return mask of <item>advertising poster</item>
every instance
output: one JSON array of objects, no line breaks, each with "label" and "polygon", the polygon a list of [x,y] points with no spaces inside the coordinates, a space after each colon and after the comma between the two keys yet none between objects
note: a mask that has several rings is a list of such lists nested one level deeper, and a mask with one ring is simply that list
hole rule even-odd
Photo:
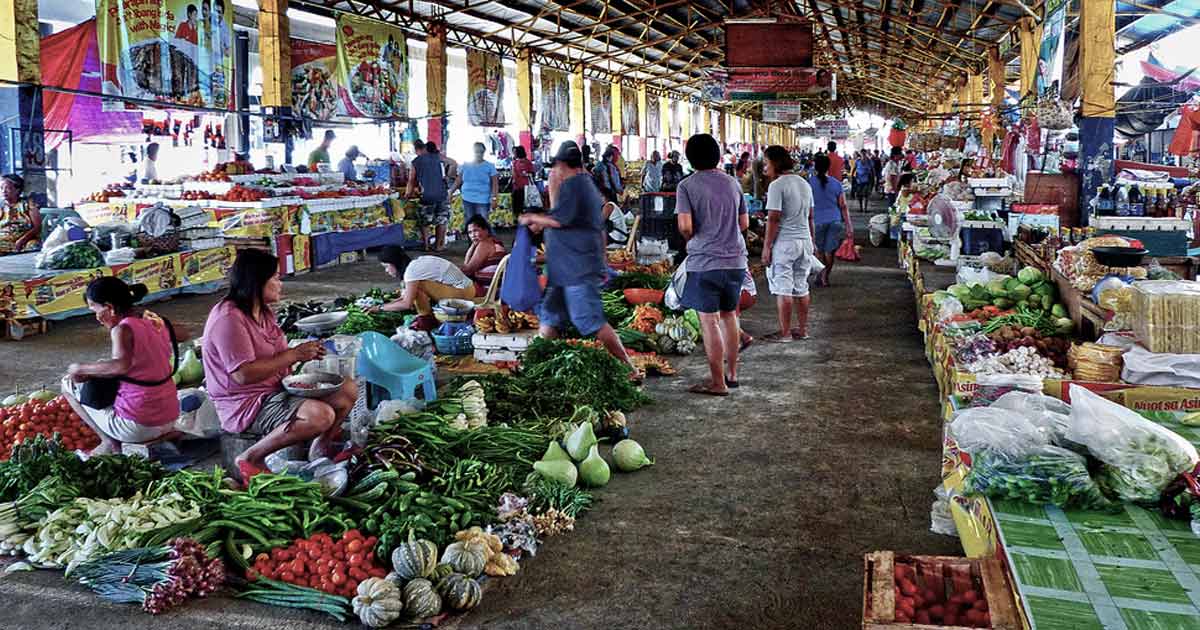
[{"label": "advertising poster", "polygon": [[408,76],[409,72],[406,40],[399,29],[374,21],[339,13],[336,32],[336,71],[339,99],[339,111],[351,117],[383,118],[406,117],[408,113]]},{"label": "advertising poster", "polygon": [[647,135],[651,137],[657,137],[661,129],[661,109],[660,99],[656,96],[651,95],[647,99],[646,105],[647,109]]},{"label": "advertising poster", "polygon": [[592,81],[589,88],[591,109],[590,116],[590,130],[595,133],[612,133],[611,115],[612,109],[610,84],[597,81]]},{"label": "advertising poster", "polygon": [[803,120],[802,103],[797,101],[767,101],[762,104],[762,120],[765,122],[795,124]]},{"label": "advertising poster", "polygon": [[15,303],[13,309],[17,318],[40,316],[50,319],[60,318],[69,313],[86,312],[87,306],[84,294],[87,285],[93,280],[111,274],[111,270],[106,266],[88,270],[69,272],[50,277],[28,280],[12,285],[15,289],[13,297]]},{"label": "advertising poster", "polygon": [[140,260],[124,265],[117,265],[112,267],[113,275],[130,284],[144,284],[149,290],[149,295],[153,296],[173,291],[181,287],[180,260],[179,253],[144,260]]},{"label": "advertising poster", "polygon": [[485,127],[504,127],[505,121],[503,98],[504,90],[504,74],[501,56],[474,49],[467,49],[467,60],[468,118],[471,125]]},{"label": "advertising poster", "polygon": [[622,133],[629,135],[640,135],[638,100],[638,95],[637,91],[626,87],[622,87],[621,92]]},{"label": "advertising poster", "polygon": [[569,81],[566,73],[543,67],[540,70],[542,92],[541,97],[541,129],[551,131],[569,131]]},{"label": "advertising poster", "polygon": [[1039,94],[1043,92],[1062,79],[1064,48],[1064,32],[1067,4],[1064,0],[1050,0],[1044,4],[1045,18],[1043,29],[1043,37],[1040,45],[1036,86]]},{"label": "advertising poster", "polygon": [[317,120],[330,120],[338,113],[338,96],[336,80],[336,69],[337,49],[335,45],[291,38],[291,74],[293,101],[293,112],[301,117]]},{"label": "advertising poster", "polygon": [[233,9],[231,0],[96,0],[98,54],[101,61],[102,93],[112,96],[223,109],[232,109],[233,51]]},{"label": "advertising poster", "polygon": [[183,284],[188,286],[201,285],[225,280],[228,272],[232,265],[236,253],[235,248],[229,246],[203,250],[182,252],[180,255]]}]

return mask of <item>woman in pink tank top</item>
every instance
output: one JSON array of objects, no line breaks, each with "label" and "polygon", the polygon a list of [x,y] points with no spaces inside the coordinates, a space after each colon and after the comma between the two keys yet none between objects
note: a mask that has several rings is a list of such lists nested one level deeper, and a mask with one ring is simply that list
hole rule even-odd
[{"label": "woman in pink tank top", "polygon": [[[89,284],[86,291],[87,304],[99,322],[111,331],[112,358],[92,363],[72,364],[64,381],[64,394],[75,411],[100,437],[101,443],[91,454],[120,453],[123,443],[143,443],[160,440],[174,433],[174,424],[180,413],[176,387],[171,377],[174,368],[171,336],[164,319],[133,306],[147,295],[147,288],[141,284],[130,286],[117,277],[102,277]],[[115,403],[107,409],[94,409],[79,403],[79,391],[82,383],[92,378],[108,378],[125,377],[142,383],[120,381]]]}]

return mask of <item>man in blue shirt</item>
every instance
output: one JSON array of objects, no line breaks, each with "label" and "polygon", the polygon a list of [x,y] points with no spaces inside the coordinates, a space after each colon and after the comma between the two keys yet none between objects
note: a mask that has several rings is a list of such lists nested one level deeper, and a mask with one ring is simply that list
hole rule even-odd
[{"label": "man in blue shirt", "polygon": [[343,159],[339,161],[338,170],[343,174],[345,182],[350,183],[358,181],[357,174],[354,164],[354,160],[358,158],[361,154],[357,146],[352,145],[348,148]]},{"label": "man in blue shirt", "polygon": [[408,179],[405,196],[411,199],[416,185],[420,185],[420,208],[418,220],[425,249],[429,251],[429,228],[434,226],[436,235],[433,251],[440,252],[445,251],[445,241],[446,229],[450,216],[448,202],[448,193],[443,162],[436,144],[431,141],[426,143],[424,152],[414,159],[412,165],[413,172]]},{"label": "man in blue shirt", "polygon": [[478,215],[488,219],[493,204],[498,196],[498,172],[494,165],[484,159],[486,148],[482,143],[474,143],[475,160],[461,166],[458,170],[456,181],[450,192],[452,195],[455,190],[461,191],[465,226],[472,217]]},{"label": "man in blue shirt", "polygon": [[584,169],[582,153],[575,141],[565,141],[555,156],[548,184],[551,208],[548,214],[528,213],[520,215],[519,222],[535,232],[545,231],[547,288],[540,306],[540,335],[549,338],[557,337],[559,329],[569,322],[575,326],[583,336],[595,336],[609,352],[626,363],[631,363],[622,342],[605,318],[600,292],[606,268],[604,221],[602,214],[603,199],[590,174]]}]

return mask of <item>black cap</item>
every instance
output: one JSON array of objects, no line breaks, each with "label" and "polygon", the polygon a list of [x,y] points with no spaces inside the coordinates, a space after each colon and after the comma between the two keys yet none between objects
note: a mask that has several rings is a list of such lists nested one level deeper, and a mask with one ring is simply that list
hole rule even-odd
[{"label": "black cap", "polygon": [[570,165],[577,165],[582,163],[582,154],[578,145],[575,141],[567,140],[560,145],[553,159],[554,162],[566,162]]}]

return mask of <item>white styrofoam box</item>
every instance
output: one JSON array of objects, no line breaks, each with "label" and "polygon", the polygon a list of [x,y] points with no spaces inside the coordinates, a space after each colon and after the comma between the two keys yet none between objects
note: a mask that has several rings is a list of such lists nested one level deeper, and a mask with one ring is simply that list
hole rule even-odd
[{"label": "white styrofoam box", "polygon": [[474,350],[474,358],[478,361],[485,363],[510,362],[514,362],[519,360],[520,354],[511,350],[492,350],[476,347]]},{"label": "white styrofoam box", "polygon": [[1187,231],[1191,229],[1191,222],[1185,219],[1165,218],[1141,217],[1098,216],[1092,218],[1093,226],[1099,230],[1142,231]]},{"label": "white styrofoam box", "polygon": [[487,350],[508,350],[519,353],[527,349],[529,345],[537,335],[536,331],[529,330],[512,333],[475,333],[472,337],[472,343],[476,350],[482,349]]},{"label": "white styrofoam box", "polygon": [[1008,187],[1009,183],[1007,178],[968,178],[967,182],[969,187],[976,188],[993,188]]}]

